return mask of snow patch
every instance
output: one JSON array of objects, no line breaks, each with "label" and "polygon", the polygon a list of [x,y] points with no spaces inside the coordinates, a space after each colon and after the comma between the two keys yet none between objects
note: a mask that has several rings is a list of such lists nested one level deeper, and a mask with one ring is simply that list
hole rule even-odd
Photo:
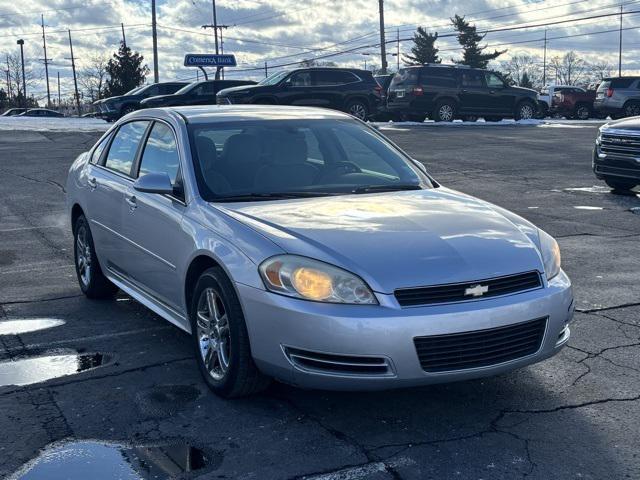
[{"label": "snow patch", "polygon": [[106,131],[111,125],[102,119],[69,117],[59,118],[54,117],[50,118],[26,117],[0,117],[0,130],[7,131],[19,130],[25,131]]}]

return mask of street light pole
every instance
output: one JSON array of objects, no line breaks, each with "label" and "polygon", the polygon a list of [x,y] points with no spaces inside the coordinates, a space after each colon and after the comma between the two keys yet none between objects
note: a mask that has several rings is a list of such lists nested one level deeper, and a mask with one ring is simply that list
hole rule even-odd
[{"label": "street light pole", "polygon": [[27,106],[27,100],[26,83],[25,78],[24,55],[23,49],[24,43],[24,39],[20,39],[16,41],[19,46],[20,44],[21,60],[22,77],[23,89],[23,107],[26,108]]},{"label": "street light pole", "polygon": [[619,72],[618,74],[620,78],[622,76],[621,72],[622,58],[622,36],[623,28],[622,30],[623,20],[623,6],[621,3],[620,7],[619,34],[619,63],[618,68]]},{"label": "street light pole", "polygon": [[544,37],[544,41],[543,62],[543,83],[542,81],[543,86],[546,86],[546,64],[547,44],[547,30],[545,27]]},{"label": "street light pole", "polygon": [[386,44],[385,39],[384,6],[384,0],[379,0],[379,11],[380,33],[380,37],[381,59],[381,74],[387,74]]},{"label": "street light pole", "polygon": [[[213,25],[215,44],[215,52],[217,56],[219,54],[218,33],[217,16],[215,0],[212,0],[212,15]],[[220,67],[216,67],[215,79],[218,80],[220,79]]]},{"label": "street light pole", "polygon": [[152,37],[153,51],[154,79],[154,83],[159,83],[158,61],[157,40],[156,8],[156,0],[152,0]]}]

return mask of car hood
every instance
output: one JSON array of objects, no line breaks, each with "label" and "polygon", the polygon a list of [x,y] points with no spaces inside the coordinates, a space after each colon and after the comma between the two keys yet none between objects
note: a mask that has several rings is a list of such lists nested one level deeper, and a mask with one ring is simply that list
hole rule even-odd
[{"label": "car hood", "polygon": [[609,122],[601,128],[604,131],[610,128],[621,129],[636,131],[640,131],[640,117],[636,116],[637,117],[629,117]]},{"label": "car hood", "polygon": [[441,187],[427,190],[340,196],[253,203],[214,204],[217,208],[264,235],[286,252],[315,258],[344,268],[364,278],[375,291],[389,293],[398,288],[470,281],[535,270],[543,272],[543,265],[538,249],[538,231],[529,222],[501,208],[455,191]]},{"label": "car hood", "polygon": [[217,95],[232,95],[236,93],[245,92],[250,92],[252,93],[269,87],[263,85],[259,85],[246,85],[231,87],[226,88],[219,91]]},{"label": "car hood", "polygon": [[141,104],[146,105],[152,104],[165,103],[171,100],[182,98],[182,95],[170,94],[160,95],[145,98],[145,99],[141,100]]},{"label": "car hood", "polygon": [[532,89],[516,86],[510,86],[509,88],[513,91],[519,92],[519,93],[528,95],[532,97],[537,97],[538,93],[538,92]]}]

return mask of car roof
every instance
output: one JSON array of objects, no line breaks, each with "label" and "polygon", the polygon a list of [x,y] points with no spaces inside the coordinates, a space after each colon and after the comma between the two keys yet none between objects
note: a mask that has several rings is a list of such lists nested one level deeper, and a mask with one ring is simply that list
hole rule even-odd
[{"label": "car roof", "polygon": [[168,110],[176,113],[182,117],[189,123],[207,123],[248,120],[269,120],[324,119],[350,119],[354,118],[345,113],[322,108],[264,105],[205,105],[201,106],[188,106],[168,107],[164,109],[147,109],[136,112],[139,116],[158,114],[164,110]]}]

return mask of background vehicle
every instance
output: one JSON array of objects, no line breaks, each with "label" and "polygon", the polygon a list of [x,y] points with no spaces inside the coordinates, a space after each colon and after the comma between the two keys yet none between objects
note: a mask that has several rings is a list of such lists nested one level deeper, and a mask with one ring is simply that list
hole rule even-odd
[{"label": "background vehicle", "polygon": [[597,90],[594,105],[595,111],[603,115],[610,115],[614,118],[617,118],[640,115],[640,77],[636,76],[625,77],[605,78],[600,84]]},{"label": "background vehicle", "polygon": [[508,85],[499,74],[486,70],[470,68],[466,66],[432,64],[428,65],[403,68],[394,76],[389,87],[386,109],[404,116],[409,119],[421,120],[428,115],[436,121],[449,121],[462,116],[483,116],[488,120],[493,121],[508,117],[519,119],[533,118],[537,110],[537,93],[532,90]]},{"label": "background vehicle", "polygon": [[19,114],[18,116],[33,117],[65,117],[62,113],[52,110],[43,108],[36,108],[30,109],[24,112]]},{"label": "background vehicle", "polygon": [[2,114],[2,116],[15,116],[20,114],[26,111],[26,109],[24,108],[12,108],[10,109],[9,109]]},{"label": "background vehicle", "polygon": [[600,127],[593,153],[593,169],[596,177],[604,181],[615,190],[626,191],[640,185],[640,134],[640,118],[630,118],[610,122]]},{"label": "background vehicle", "polygon": [[355,69],[317,67],[278,72],[264,79],[256,85],[230,88],[220,91],[217,96],[217,103],[222,104],[273,104],[322,107],[341,110],[361,119],[365,119],[375,112],[381,103],[381,87],[376,81],[370,71]]},{"label": "background vehicle", "polygon": [[377,81],[381,88],[380,92],[381,100],[377,113],[372,114],[372,119],[380,121],[396,120],[400,118],[396,115],[398,114],[391,113],[387,110],[386,105],[388,92],[388,88],[394,75],[392,74],[385,75],[375,75],[374,78]]},{"label": "background vehicle", "polygon": [[164,82],[135,88],[124,95],[111,97],[94,102],[94,106],[99,110],[98,116],[108,121],[114,121],[127,114],[140,108],[140,101],[148,97],[176,93],[174,92],[189,84],[186,82]]},{"label": "background vehicle", "polygon": [[206,80],[204,81],[194,82],[185,86],[172,94],[155,96],[144,99],[140,102],[142,108],[174,106],[205,105],[212,105],[216,104],[216,94],[221,90],[231,87],[256,84],[256,82],[248,80]]},{"label": "background vehicle", "polygon": [[579,87],[557,89],[554,93],[550,113],[564,116],[571,118],[584,120],[590,118],[594,110],[593,105],[596,93],[595,91],[587,91]]}]

